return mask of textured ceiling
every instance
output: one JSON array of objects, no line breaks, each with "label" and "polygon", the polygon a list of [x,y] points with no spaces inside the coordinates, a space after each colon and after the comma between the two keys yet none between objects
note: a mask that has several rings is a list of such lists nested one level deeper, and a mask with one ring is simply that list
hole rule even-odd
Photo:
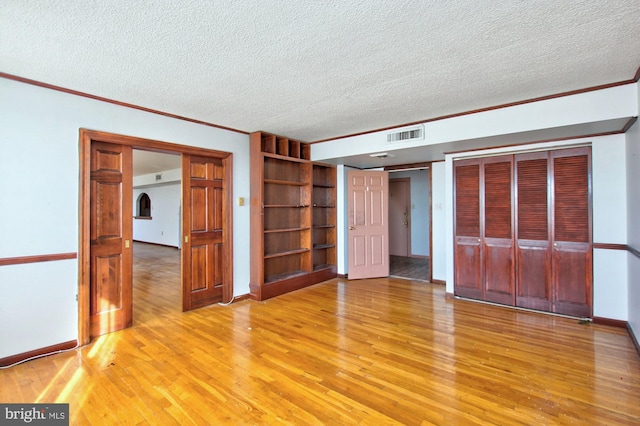
[{"label": "textured ceiling", "polygon": [[245,131],[264,130],[308,141],[313,141],[562,92],[631,79],[640,65],[640,4],[638,0],[525,1],[505,0],[411,1],[407,0],[225,1],[191,0],[171,1],[3,0],[0,10],[0,71],[87,93]]}]

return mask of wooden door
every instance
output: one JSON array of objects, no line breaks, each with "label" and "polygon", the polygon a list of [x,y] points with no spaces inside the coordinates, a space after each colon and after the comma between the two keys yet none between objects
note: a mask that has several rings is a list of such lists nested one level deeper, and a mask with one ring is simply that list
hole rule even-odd
[{"label": "wooden door", "polygon": [[90,336],[97,336],[130,327],[132,323],[132,153],[131,147],[101,142],[92,142],[90,157],[90,282]]},{"label": "wooden door", "polygon": [[348,260],[349,264],[348,279],[354,279],[384,277],[389,276],[388,229],[388,209],[387,205],[388,193],[388,173],[380,171],[348,171],[348,178],[348,252]]},{"label": "wooden door", "polygon": [[183,154],[182,167],[183,231],[182,254],[182,289],[183,311],[189,310],[208,305],[222,300],[223,293],[225,252],[223,233],[225,219],[223,215],[224,208],[223,181],[225,174],[222,160],[218,158],[202,157]]},{"label": "wooden door", "polygon": [[469,160],[461,160],[454,162],[454,197],[455,201],[454,210],[455,225],[454,272],[454,291],[456,295],[480,300],[484,299],[482,276],[482,255],[481,244],[482,238],[480,213],[481,209],[480,186],[480,159],[471,159]]},{"label": "wooden door", "polygon": [[515,305],[515,273],[513,223],[513,196],[512,171],[513,155],[484,158],[482,164],[482,190],[483,212],[481,221],[484,222],[482,255],[484,263],[484,273],[483,282],[484,300],[509,305]]},{"label": "wooden door", "polygon": [[516,306],[545,311],[552,311],[551,266],[551,248],[549,223],[551,215],[550,207],[551,205],[548,178],[548,151],[519,154],[515,155],[517,201],[516,205],[517,225],[516,247],[517,271],[517,283]]},{"label": "wooden door", "polygon": [[411,255],[410,242],[410,181],[407,177],[400,179],[391,179],[389,182],[389,251],[390,255],[401,256],[407,257]]},{"label": "wooden door", "polygon": [[591,148],[576,148],[551,152],[553,200],[552,253],[553,289],[553,312],[582,317],[592,317],[592,232],[591,203]]}]

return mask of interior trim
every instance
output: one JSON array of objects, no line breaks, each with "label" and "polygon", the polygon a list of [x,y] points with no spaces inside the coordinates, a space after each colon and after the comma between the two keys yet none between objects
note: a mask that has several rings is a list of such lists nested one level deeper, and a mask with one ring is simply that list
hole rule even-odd
[{"label": "interior trim", "polygon": [[610,326],[621,328],[627,328],[627,321],[621,320],[612,319],[603,317],[598,317],[594,316],[591,321],[595,324],[605,325]]},{"label": "interior trim", "polygon": [[74,90],[18,76],[0,72],[0,78],[3,78],[41,87],[69,94],[109,103],[120,106],[139,110],[176,119],[226,130],[248,135],[249,132],[244,131],[233,128],[215,124],[178,115],[119,101],[94,95],[87,93]]},{"label": "interior trim", "polygon": [[635,248],[631,246],[627,245],[626,248],[628,252],[639,258],[640,258],[640,251]]},{"label": "interior trim", "polygon": [[367,131],[339,136],[310,142],[311,144],[324,142],[363,135],[410,126],[438,121],[462,116],[474,114],[536,102],[595,91],[631,84],[638,82],[640,78],[640,68],[632,79],[596,86],[570,91],[529,99],[488,107],[447,115],[440,116],[438,117],[385,127]]},{"label": "interior trim", "polygon": [[627,251],[628,249],[627,245],[623,244],[598,243],[593,243],[592,245],[594,249],[599,249],[618,250]]},{"label": "interior trim", "polygon": [[638,117],[632,117],[627,123],[622,130],[622,133],[626,133],[636,122],[638,119]]},{"label": "interior trim", "polygon": [[78,256],[76,252],[70,252],[68,253],[61,253],[38,255],[4,258],[0,258],[0,266],[34,263],[52,261],[67,260],[72,259],[76,259]]},{"label": "interior trim", "polygon": [[[585,139],[606,136],[615,135],[623,133],[622,129],[616,131],[597,133],[584,135],[570,136],[559,138],[536,140],[526,142],[502,145],[461,150],[445,152],[442,154],[449,155],[499,149],[504,148],[520,147],[530,145],[553,142],[558,142],[577,139]],[[584,141],[577,143],[554,147],[545,147],[533,149],[526,152],[536,152],[557,150],[571,148],[587,147],[591,146],[589,142]],[[505,155],[505,153],[486,154],[480,154],[475,157],[487,157]],[[457,158],[453,160],[464,159],[462,158]],[[474,158],[473,156],[463,158]]]},{"label": "interior trim", "polygon": [[77,339],[49,346],[18,354],[10,356],[0,359],[0,367],[5,367],[33,358],[48,355],[75,348],[78,344]]},{"label": "interior trim", "polygon": [[241,301],[250,299],[250,294],[248,293],[244,293],[246,294],[239,295],[234,297],[232,301],[234,303],[240,302]]},{"label": "interior trim", "polygon": [[628,322],[626,326],[628,331],[628,332],[633,342],[639,356],[640,356],[640,343],[634,333],[629,323]]},{"label": "interior trim", "polygon": [[431,166],[431,162],[422,162],[418,163],[412,163],[399,165],[385,166],[384,169],[386,171],[397,171],[409,169],[423,169],[430,168]]}]

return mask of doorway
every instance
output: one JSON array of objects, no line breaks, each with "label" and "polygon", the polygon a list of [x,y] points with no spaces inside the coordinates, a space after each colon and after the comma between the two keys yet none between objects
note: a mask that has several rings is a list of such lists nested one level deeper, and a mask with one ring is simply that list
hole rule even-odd
[{"label": "doorway", "polygon": [[232,169],[232,153],[222,152],[103,132],[80,129],[80,230],[78,309],[79,344],[87,344],[94,336],[130,326],[132,321],[132,218],[133,214],[132,191],[132,149],[179,154],[182,164],[182,215],[181,290],[183,311],[230,299],[233,293],[232,258],[232,195],[231,191]]},{"label": "doorway", "polygon": [[389,239],[390,251],[390,275],[398,277],[424,281],[431,281],[431,181],[430,165],[416,168],[393,170],[389,169],[390,175],[389,219],[390,233]]},{"label": "doorway", "polygon": [[133,149],[133,156],[133,244],[133,323],[138,325],[155,320],[165,315],[179,313],[182,307],[180,257],[181,259],[181,180],[182,172],[181,155],[177,153],[162,153]]}]

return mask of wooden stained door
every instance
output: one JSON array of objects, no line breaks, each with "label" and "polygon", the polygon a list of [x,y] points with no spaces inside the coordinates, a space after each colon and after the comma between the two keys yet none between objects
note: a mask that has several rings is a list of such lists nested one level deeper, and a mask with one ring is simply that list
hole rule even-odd
[{"label": "wooden stained door", "polygon": [[553,241],[552,256],[553,312],[588,318],[592,315],[592,244],[591,191],[591,163],[590,148],[575,148],[550,152],[552,172],[553,202],[553,216],[552,237]]},{"label": "wooden stained door", "polygon": [[484,273],[483,282],[484,300],[502,304],[513,305],[515,301],[515,277],[514,256],[513,213],[512,156],[500,156],[483,159],[482,191],[483,199],[483,248]]},{"label": "wooden stained door", "polygon": [[516,242],[517,276],[517,283],[516,306],[546,311],[552,311],[551,264],[551,247],[549,223],[551,215],[550,210],[551,203],[548,179],[548,151],[519,154],[515,155],[517,202],[516,206],[517,218],[517,238]]},{"label": "wooden stained door", "polygon": [[577,148],[463,160],[454,162],[455,217],[454,282],[455,294],[465,297],[581,317],[590,317],[592,313],[592,253],[591,166],[590,148]]},{"label": "wooden stained door", "polygon": [[407,178],[390,179],[389,184],[389,251],[390,255],[401,256],[407,257],[411,255],[410,242],[410,180]]},{"label": "wooden stained door", "polygon": [[186,311],[221,301],[223,296],[225,253],[223,230],[225,229],[223,182],[225,173],[222,159],[183,154],[182,168],[183,228],[182,257],[182,274],[183,310]]},{"label": "wooden stained door", "polygon": [[348,171],[348,178],[348,254],[349,262],[348,279],[354,279],[384,277],[389,275],[388,229],[388,208],[387,204],[388,190],[388,172],[378,171]]},{"label": "wooden stained door", "polygon": [[130,146],[99,142],[92,142],[90,152],[90,246],[89,250],[90,266],[90,336],[97,336],[119,330],[131,326],[132,321],[132,150]]},{"label": "wooden stained door", "polygon": [[455,267],[455,294],[464,297],[483,300],[484,296],[483,292],[482,253],[481,247],[482,237],[481,231],[480,164],[480,159],[472,159],[468,160],[459,160],[454,163],[455,199],[454,213],[455,221],[455,245],[454,249]]}]

